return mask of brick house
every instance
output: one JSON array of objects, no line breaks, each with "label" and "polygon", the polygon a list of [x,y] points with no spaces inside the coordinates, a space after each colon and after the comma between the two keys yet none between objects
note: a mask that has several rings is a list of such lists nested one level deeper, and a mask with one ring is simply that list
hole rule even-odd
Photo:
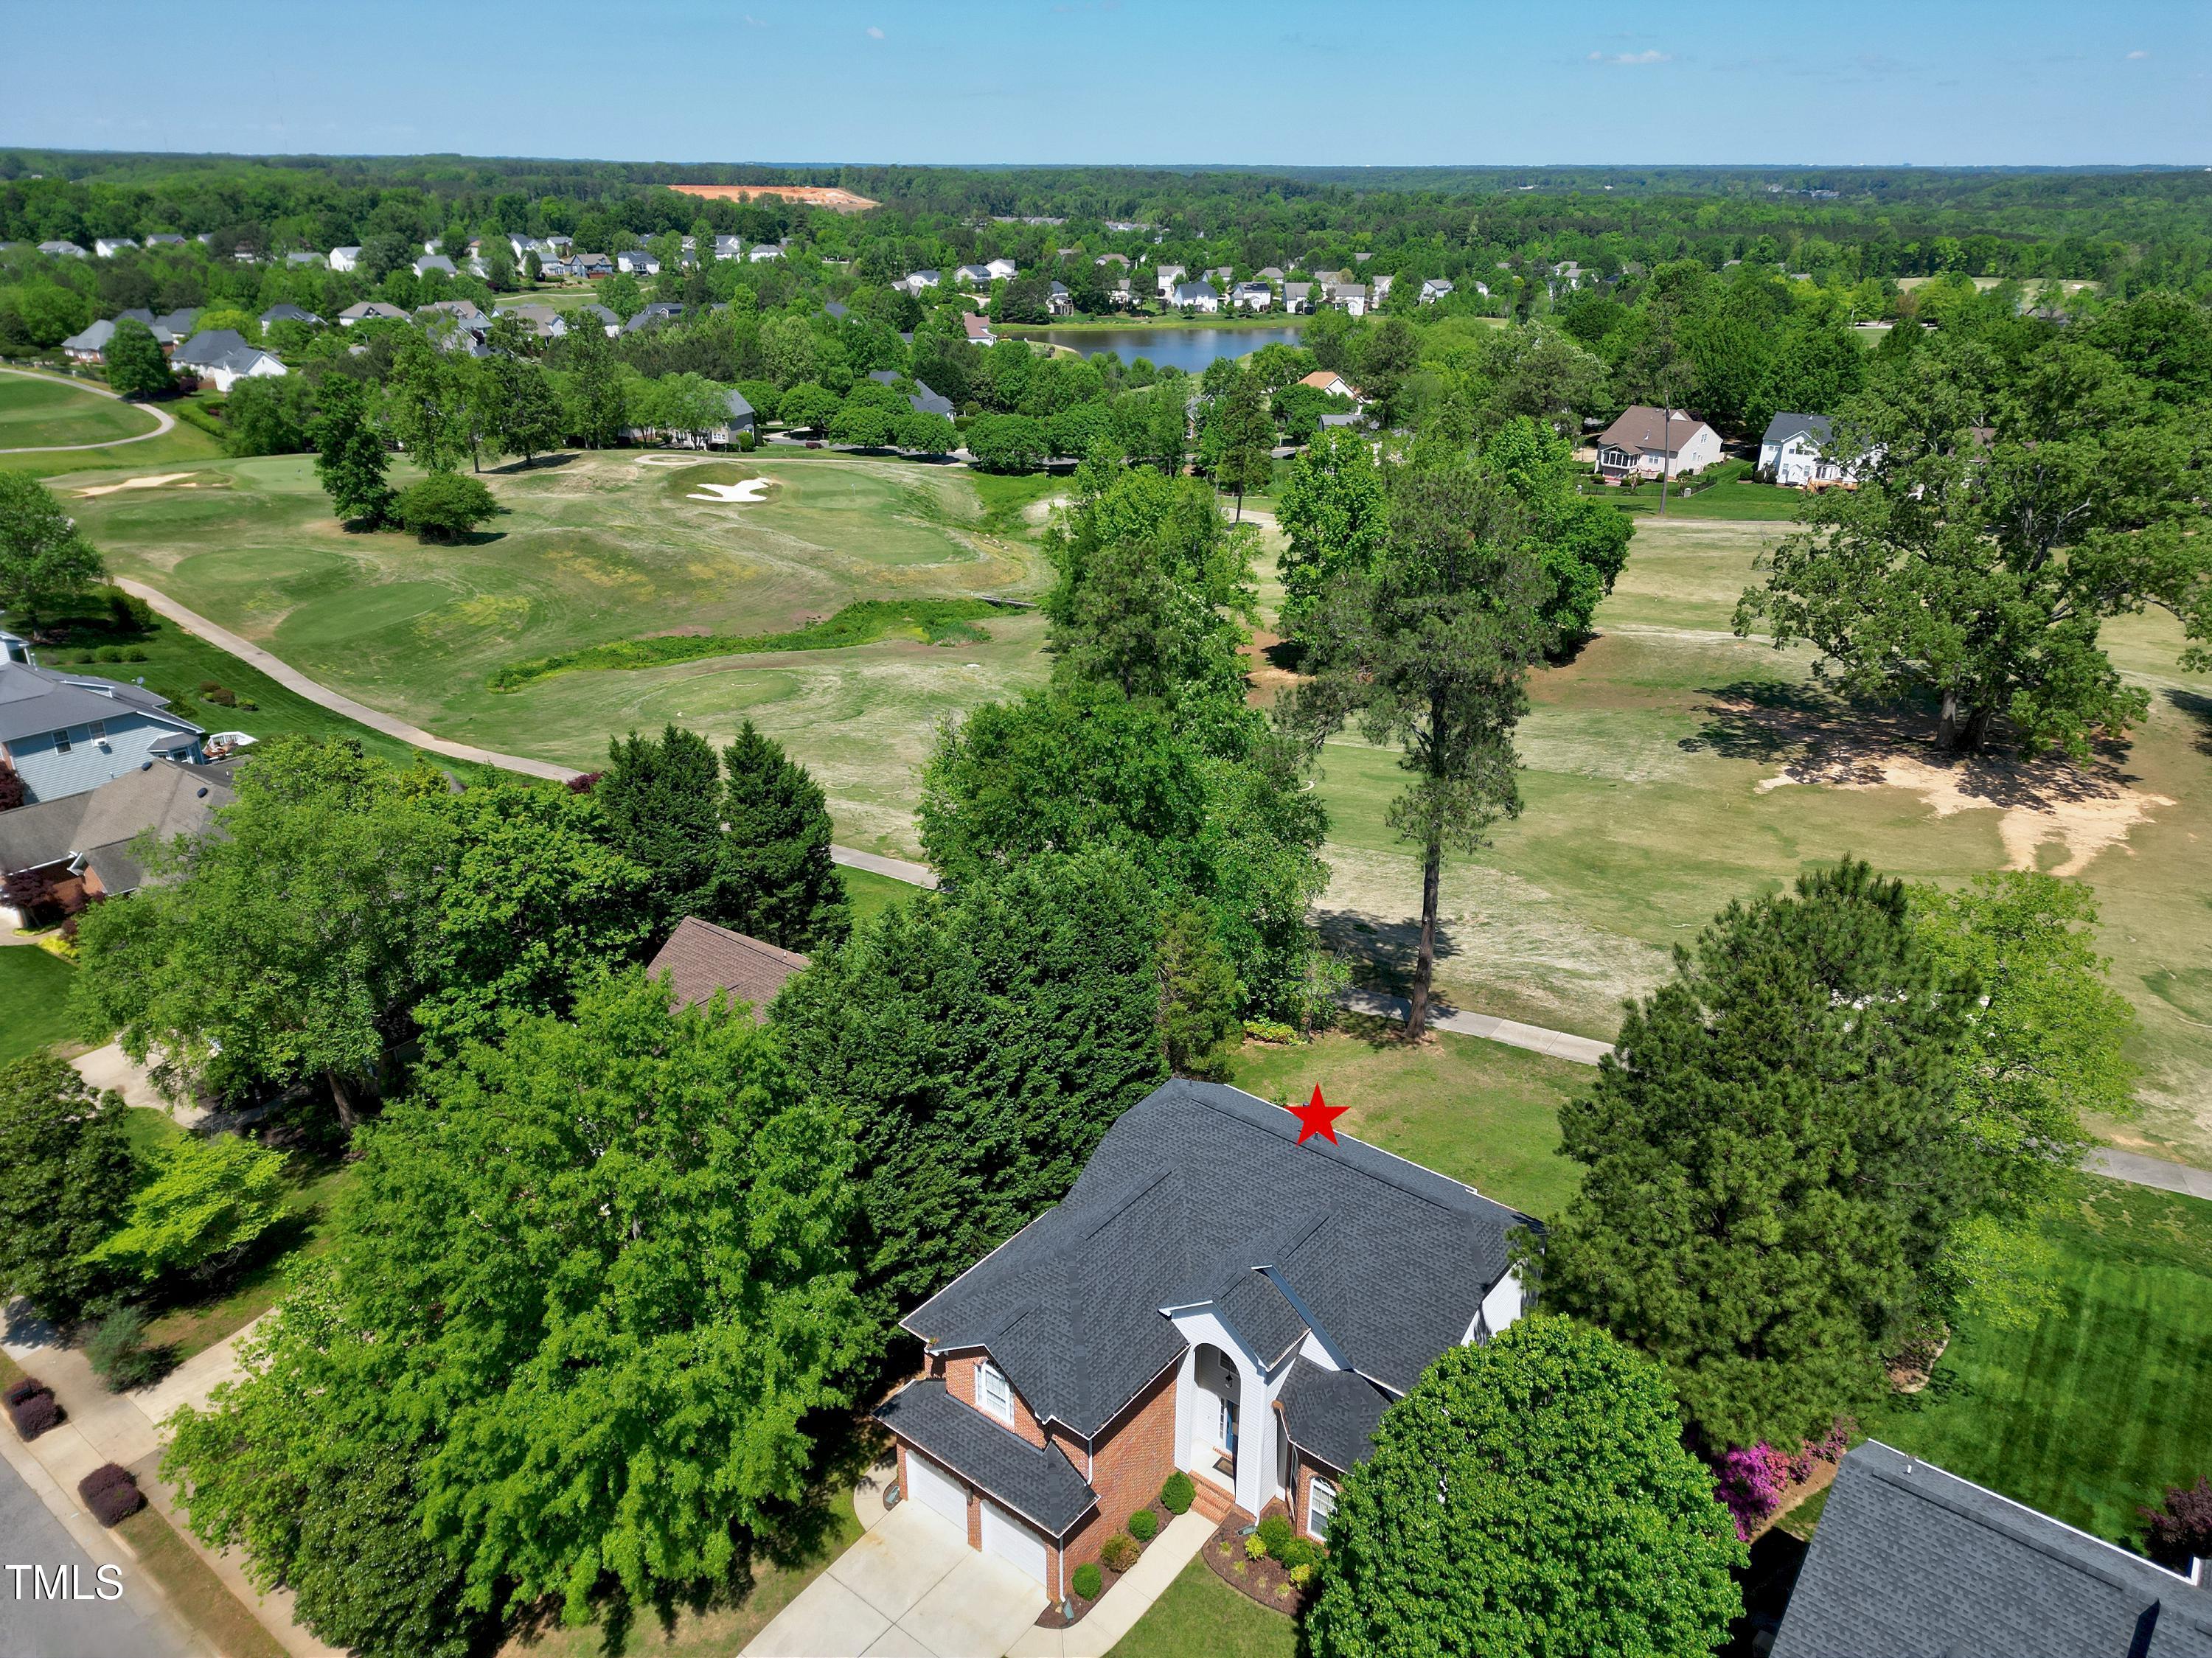
[{"label": "brick house", "polygon": [[963,1528],[970,1545],[1021,1565],[1054,1600],[1066,1597],[1073,1575],[1180,1468],[1194,1479],[1203,1515],[1256,1514],[1279,1500],[1302,1532],[1324,1537],[1339,1479],[1364,1454],[1383,1412],[1442,1351],[1506,1327],[1522,1309],[1507,1238],[1528,1218],[1461,1184],[1346,1136],[1299,1145],[1295,1116],[1233,1088],[1177,1078],[1164,1085],[1114,1123],[1067,1196],[901,1321],[926,1344],[926,1371],[878,1409],[897,1445],[901,1492]]}]

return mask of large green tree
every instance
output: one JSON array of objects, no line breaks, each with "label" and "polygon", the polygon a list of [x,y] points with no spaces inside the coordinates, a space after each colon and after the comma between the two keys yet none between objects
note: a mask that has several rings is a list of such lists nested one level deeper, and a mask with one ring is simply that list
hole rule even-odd
[{"label": "large green tree", "polygon": [[722,756],[725,781],[721,805],[725,835],[714,880],[713,919],[784,949],[804,952],[842,938],[851,927],[848,904],[831,856],[831,823],[823,792],[806,769],[747,720]]},{"label": "large green tree", "polygon": [[1284,595],[1279,624],[1285,634],[1297,637],[1336,576],[1347,570],[1364,569],[1382,541],[1388,524],[1388,479],[1368,438],[1342,428],[1323,428],[1292,463],[1276,498],[1276,516],[1285,545],[1278,564]]},{"label": "large green tree", "polygon": [[887,910],[843,944],[825,951],[777,998],[772,1018],[799,1081],[849,1124],[860,1151],[855,1177],[868,1238],[866,1281],[886,1314],[903,1310],[935,1291],[1065,1193],[1111,1122],[1165,1077],[1154,964],[1158,922],[1151,885],[1126,856],[1099,847],[1069,857],[1041,858]]},{"label": "large green tree", "polygon": [[43,483],[26,473],[0,473],[0,607],[8,625],[29,632],[82,598],[92,585],[106,574],[104,562]]},{"label": "large green tree", "polygon": [[1255,375],[1240,371],[1208,414],[1209,469],[1217,485],[1236,495],[1236,521],[1241,523],[1243,501],[1247,489],[1265,488],[1272,480],[1274,428],[1265,393]]},{"label": "large green tree", "polygon": [[1631,1007],[1592,1091],[1561,1109],[1564,1152],[1586,1170],[1579,1192],[1550,1233],[1543,1258],[1546,1303],[1587,1316],[1666,1363],[1691,1424],[1713,1444],[1791,1443],[1824,1430],[1836,1414],[1880,1394],[1888,1344],[1929,1311],[1928,1275],[1941,1261],[1959,1224],[1988,1201],[1988,1179],[1960,1131],[1958,1061],[1973,994],[1920,944],[1901,884],[1851,863],[1802,876],[1793,892],[1729,905],[1677,960],[1674,978]]},{"label": "large green tree", "polygon": [[1527,515],[1527,546],[1551,584],[1539,613],[1553,636],[1554,647],[1578,646],[1591,635],[1596,606],[1608,594],[1626,562],[1634,520],[1613,504],[1586,496],[1577,489],[1583,472],[1565,441],[1531,418],[1515,417],[1484,437],[1480,452],[1480,465],[1510,488]]},{"label": "large green tree", "polygon": [[610,740],[610,764],[595,785],[592,796],[608,825],[612,846],[649,872],[659,919],[665,926],[690,914],[706,914],[713,908],[714,880],[724,849],[720,778],[716,753],[704,738],[671,722],[658,739],[632,732],[626,740]]},{"label": "large green tree", "polygon": [[1485,1345],[1449,1347],[1382,1419],[1373,1455],[1346,1477],[1328,1526],[1329,1552],[1307,1631],[1316,1658],[1392,1658],[1468,1654],[1493,1658],[1580,1658],[1600,1653],[1658,1658],[1701,1658],[1722,1642],[1741,1603],[1731,1571],[1747,1560],[1706,1467],[1685,1448],[1664,1370],[1608,1335],[1565,1319],[1531,1314]]},{"label": "large green tree", "polygon": [[1937,742],[1948,750],[1978,750],[2002,722],[2024,745],[2086,755],[2100,732],[2118,732],[2142,717],[2148,693],[2124,682],[2099,640],[2105,620],[2156,605],[2175,614],[2192,643],[2184,660],[2203,665],[2212,641],[2212,544],[2201,509],[2205,448],[2201,418],[2178,413],[2111,354],[2063,337],[1974,334],[1941,332],[1884,364],[1878,379],[1840,410],[1833,445],[1859,471],[1858,488],[1810,495],[1798,530],[1766,560],[1767,582],[1744,593],[1735,617],[1739,633],[1764,623],[1778,647],[1808,641],[1822,654],[1819,670],[1853,693],[1897,700],[1925,695],[1938,702]]},{"label": "large green tree", "polygon": [[167,357],[148,325],[134,318],[119,318],[102,355],[107,385],[123,397],[145,397],[165,393],[173,389],[173,380]]},{"label": "large green tree", "polygon": [[94,1091],[64,1060],[43,1052],[0,1067],[0,1294],[23,1296],[46,1317],[60,1322],[73,1319],[107,1280],[108,1273],[86,1259],[125,1218],[133,1181],[133,1163],[119,1096]]},{"label": "large green tree", "polygon": [[320,410],[310,430],[316,453],[315,470],[339,520],[374,529],[389,519],[397,495],[386,480],[390,460],[388,444],[375,419],[368,391],[359,382],[338,374],[326,378],[319,392]]},{"label": "large green tree", "polygon": [[1530,515],[1507,478],[1462,456],[1431,454],[1400,468],[1392,479],[1388,537],[1364,568],[1348,566],[1334,578],[1306,631],[1313,676],[1284,706],[1284,723],[1314,745],[1354,720],[1371,743],[1398,747],[1412,781],[1389,808],[1390,826],[1415,847],[1422,865],[1421,921],[1407,1030],[1416,1039],[1425,1031],[1435,956],[1443,861],[1447,850],[1473,851],[1496,819],[1520,811],[1513,730],[1527,705],[1526,676],[1553,641],[1541,614],[1552,586],[1528,546]]}]

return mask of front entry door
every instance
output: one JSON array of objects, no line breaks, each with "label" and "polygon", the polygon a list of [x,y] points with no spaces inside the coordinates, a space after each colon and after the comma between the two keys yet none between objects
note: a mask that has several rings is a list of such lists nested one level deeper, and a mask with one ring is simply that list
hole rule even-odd
[{"label": "front entry door", "polygon": [[1224,1395],[1219,1401],[1218,1445],[1234,1459],[1237,1447],[1237,1406],[1232,1398]]}]

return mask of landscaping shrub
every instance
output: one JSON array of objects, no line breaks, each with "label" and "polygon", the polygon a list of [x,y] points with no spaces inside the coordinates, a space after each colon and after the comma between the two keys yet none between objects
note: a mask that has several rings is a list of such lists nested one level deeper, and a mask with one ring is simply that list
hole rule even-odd
[{"label": "landscaping shrub", "polygon": [[203,693],[203,700],[210,704],[227,708],[235,708],[238,701],[236,694],[224,687],[218,686]]},{"label": "landscaping shrub", "polygon": [[8,1388],[3,1395],[0,1395],[0,1404],[11,1408],[20,1402],[39,1394],[49,1391],[39,1379],[27,1376]]},{"label": "landscaping shrub", "polygon": [[64,1420],[64,1412],[51,1391],[41,1386],[39,1390],[9,1404],[8,1409],[10,1420],[20,1437],[27,1442]]},{"label": "landscaping shrub", "polygon": [[1300,1567],[1311,1567],[1318,1559],[1318,1551],[1309,1539],[1294,1535],[1287,1539],[1280,1546],[1270,1551],[1288,1572],[1295,1573]]},{"label": "landscaping shrub", "polygon": [[1194,1484],[1187,1473],[1178,1471],[1170,1475],[1164,1483],[1161,1494],[1161,1503],[1171,1514],[1181,1515],[1192,1507],[1195,1496]]},{"label": "landscaping shrub", "polygon": [[1073,1580],[1073,1593],[1079,1598],[1086,1601],[1095,1601],[1103,1591],[1103,1573],[1097,1563],[1085,1563],[1076,1569]]},{"label": "landscaping shrub", "polygon": [[1294,1538],[1293,1529],[1288,1519],[1279,1514],[1263,1517],[1257,1525],[1255,1535],[1263,1544],[1267,1553],[1279,1560],[1282,1558],[1282,1551]]},{"label": "landscaping shrub", "polygon": [[1734,1519],[1738,1539],[1747,1542],[1758,1527],[1774,1512],[1789,1477],[1789,1458],[1764,1441],[1751,1447],[1730,1448],[1723,1455],[1716,1470],[1717,1493]]},{"label": "landscaping shrub", "polygon": [[1148,1509],[1136,1510],[1130,1517],[1127,1525],[1128,1533],[1140,1543],[1150,1541],[1158,1533],[1159,1526],[1158,1516]]},{"label": "landscaping shrub", "polygon": [[77,1490],[85,1504],[103,1527],[112,1527],[145,1505],[145,1499],[128,1470],[110,1462],[85,1475],[78,1483]]},{"label": "landscaping shrub", "polygon": [[1310,1561],[1286,1569],[1286,1576],[1294,1587],[1303,1590],[1312,1582],[1317,1570],[1316,1563]]},{"label": "landscaping shrub", "polygon": [[396,514],[404,526],[424,539],[456,541],[493,517],[498,509],[490,491],[473,478],[448,472],[435,472],[400,493],[395,506]]},{"label": "landscaping shrub", "polygon": [[1117,1573],[1127,1570],[1139,1557],[1140,1551],[1136,1540],[1125,1533],[1118,1533],[1106,1540],[1101,1550],[1101,1558],[1105,1566]]},{"label": "landscaping shrub", "polygon": [[2140,1510],[2147,1524],[2147,1551],[2151,1558],[2178,1570],[2186,1571],[2191,1558],[2212,1556],[2212,1479],[2200,1477],[2193,1486],[2172,1486],[2166,1489],[2163,1507]]},{"label": "landscaping shrub", "polygon": [[149,1348],[145,1344],[146,1324],[143,1315],[136,1309],[125,1308],[110,1314],[100,1322],[86,1345],[87,1360],[112,1393],[124,1393],[158,1380],[169,1369],[169,1354],[166,1348]]},{"label": "landscaping shrub", "polygon": [[1265,1540],[1255,1533],[1244,1540],[1244,1546],[1248,1558],[1255,1562],[1267,1557],[1267,1546]]}]

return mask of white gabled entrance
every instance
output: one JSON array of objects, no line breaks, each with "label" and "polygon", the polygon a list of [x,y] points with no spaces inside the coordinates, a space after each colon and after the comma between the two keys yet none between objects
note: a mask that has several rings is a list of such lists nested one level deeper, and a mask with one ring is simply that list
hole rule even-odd
[{"label": "white gabled entrance", "polygon": [[958,1529],[963,1540],[967,1534],[967,1488],[959,1479],[909,1448],[907,1455],[909,1497],[925,1508],[942,1516]]},{"label": "white gabled entrance", "polygon": [[1040,1534],[986,1497],[981,1505],[981,1542],[983,1551],[1008,1561],[1043,1587],[1047,1582],[1048,1543]]}]

